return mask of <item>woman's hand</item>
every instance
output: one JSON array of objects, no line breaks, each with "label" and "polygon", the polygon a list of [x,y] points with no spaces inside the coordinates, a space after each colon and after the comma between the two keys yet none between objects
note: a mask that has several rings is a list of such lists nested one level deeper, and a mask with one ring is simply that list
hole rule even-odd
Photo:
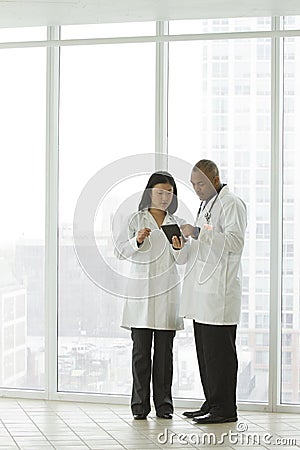
[{"label": "woman's hand", "polygon": [[151,229],[149,228],[145,228],[140,230],[139,230],[137,234],[137,241],[140,245],[144,242],[145,238],[149,236],[151,232]]},{"label": "woman's hand", "polygon": [[172,244],[173,248],[177,250],[182,249],[184,245],[182,237],[178,238],[177,236],[173,236],[172,239]]}]

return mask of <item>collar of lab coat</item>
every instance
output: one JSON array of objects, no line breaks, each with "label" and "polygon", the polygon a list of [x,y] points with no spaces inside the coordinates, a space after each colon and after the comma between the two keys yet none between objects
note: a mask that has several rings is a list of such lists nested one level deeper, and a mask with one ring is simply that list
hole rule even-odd
[{"label": "collar of lab coat", "polygon": [[229,191],[228,185],[224,185],[218,194],[214,195],[207,203],[206,202],[205,209],[209,209],[210,206],[215,199],[217,195],[218,195],[218,199],[221,199],[230,192]]},{"label": "collar of lab coat", "polygon": [[[166,215],[162,224],[163,225],[169,224],[173,224],[175,221],[175,220],[171,214],[167,211],[166,210]],[[144,215],[147,216],[148,219],[153,221],[156,225],[158,229],[158,227],[157,223],[154,218],[151,214],[148,209],[146,209],[142,211],[143,216]]]}]

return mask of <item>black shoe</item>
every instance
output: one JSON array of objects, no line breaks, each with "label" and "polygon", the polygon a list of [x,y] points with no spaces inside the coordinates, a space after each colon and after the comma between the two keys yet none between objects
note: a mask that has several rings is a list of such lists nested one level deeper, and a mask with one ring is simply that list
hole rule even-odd
[{"label": "black shoe", "polygon": [[161,419],[172,419],[172,417],[173,417],[171,413],[164,413],[162,414],[156,414],[156,417],[159,417]]},{"label": "black shoe", "polygon": [[235,422],[238,420],[237,416],[229,417],[218,416],[213,414],[213,413],[210,412],[206,414],[199,417],[192,418],[194,419],[192,420],[198,424],[211,424],[220,423]]},{"label": "black shoe", "polygon": [[147,418],[147,414],[134,414],[133,417],[135,420],[145,420]]},{"label": "black shoe", "polygon": [[202,416],[208,413],[208,409],[207,411],[206,408],[202,409],[201,407],[201,409],[194,411],[187,411],[183,412],[183,416],[187,417],[188,418],[192,418]]},{"label": "black shoe", "polygon": [[158,419],[159,418],[166,419],[172,419],[172,414],[170,413],[166,413],[162,414],[157,414]]}]

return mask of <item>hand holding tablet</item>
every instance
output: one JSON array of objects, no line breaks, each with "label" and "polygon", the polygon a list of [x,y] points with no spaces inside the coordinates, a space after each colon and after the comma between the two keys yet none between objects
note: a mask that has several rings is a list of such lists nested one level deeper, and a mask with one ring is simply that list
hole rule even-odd
[{"label": "hand holding tablet", "polygon": [[[176,224],[169,224],[167,225],[162,225],[161,228],[165,234],[168,240],[172,245],[174,244],[172,239],[175,235],[178,239],[180,243],[181,241],[182,235],[179,226]],[[178,247],[179,250],[182,247]]]}]

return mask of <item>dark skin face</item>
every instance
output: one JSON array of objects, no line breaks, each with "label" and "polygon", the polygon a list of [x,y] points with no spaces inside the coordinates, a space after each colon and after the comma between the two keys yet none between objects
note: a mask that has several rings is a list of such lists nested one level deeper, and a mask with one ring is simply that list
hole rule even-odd
[{"label": "dark skin face", "polygon": [[[222,185],[219,177],[201,170],[197,168],[194,169],[196,170],[192,170],[191,177],[191,182],[195,191],[197,195],[201,201],[205,201],[209,199],[215,195],[220,190]],[[186,224],[181,227],[181,229],[185,237],[189,237],[190,236],[196,238],[195,232],[197,228],[190,224]]]},{"label": "dark skin face", "polygon": [[214,195],[218,192],[221,186],[220,180],[219,176],[213,176],[213,175],[200,170],[201,169],[197,169],[192,171],[191,176],[191,182],[196,193],[201,201],[205,201]]}]

